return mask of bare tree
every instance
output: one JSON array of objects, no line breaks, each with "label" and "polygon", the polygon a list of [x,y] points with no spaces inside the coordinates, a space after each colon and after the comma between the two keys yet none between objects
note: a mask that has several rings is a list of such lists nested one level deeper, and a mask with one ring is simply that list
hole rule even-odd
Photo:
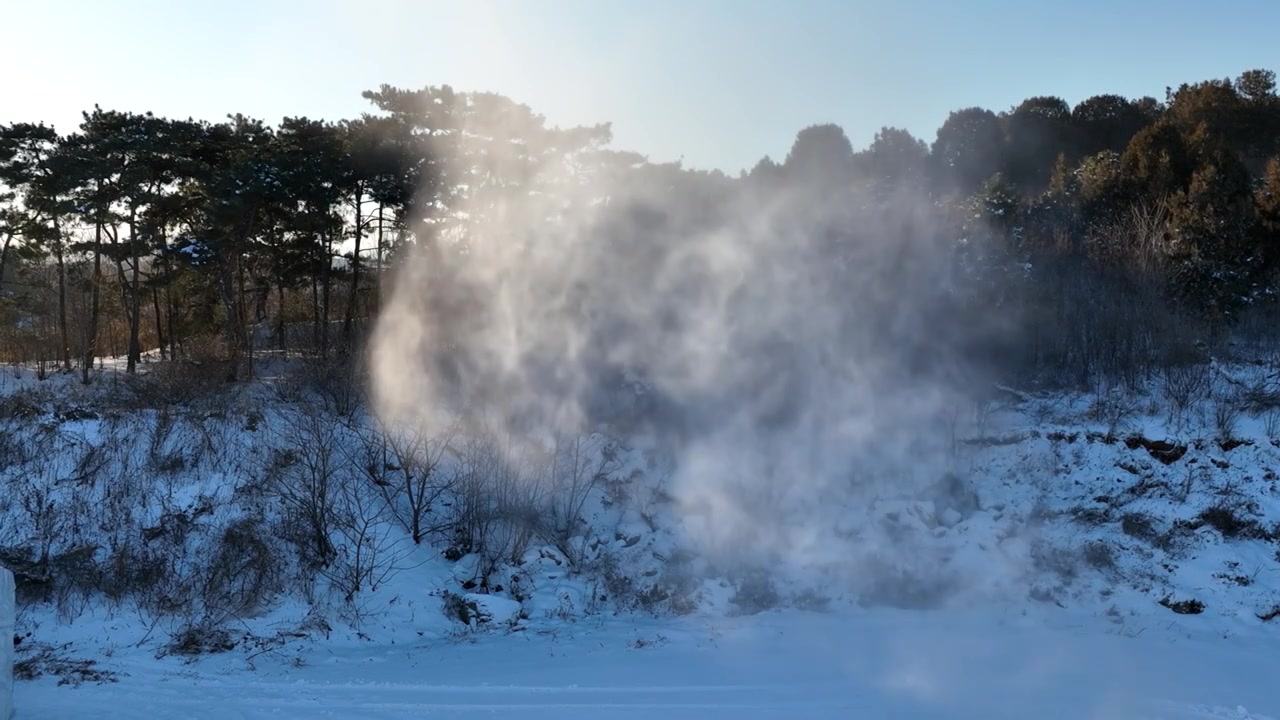
[{"label": "bare tree", "polygon": [[345,602],[352,603],[359,594],[365,591],[374,591],[402,568],[401,563],[407,552],[403,542],[385,516],[388,505],[384,499],[370,490],[368,483],[358,482],[355,477],[347,475],[337,483],[332,527],[338,543],[335,549],[335,562],[320,569],[321,574],[342,594]]},{"label": "bare tree", "polygon": [[503,562],[518,563],[535,538],[545,534],[546,509],[544,499],[549,465],[536,449],[518,446],[510,437],[499,438],[490,432],[475,432],[466,437],[460,449],[457,482],[452,494],[455,513],[455,547],[460,551],[477,553],[481,559],[480,575],[483,581]]},{"label": "bare tree", "polygon": [[581,559],[583,542],[576,548],[570,545],[582,520],[582,512],[591,494],[617,465],[616,451],[607,439],[598,435],[577,435],[571,438],[557,437],[552,453],[548,479],[549,538],[575,564]]},{"label": "bare tree", "polygon": [[457,472],[443,463],[451,444],[458,435],[457,424],[448,426],[438,435],[416,426],[389,426],[381,423],[361,431],[363,454],[361,465],[372,485],[378,489],[392,514],[410,534],[415,544],[421,544],[426,537],[447,528],[452,522],[445,517],[432,523],[430,517],[441,498],[453,489],[457,481]]},{"label": "bare tree", "polygon": [[273,488],[277,498],[297,523],[298,539],[308,561],[321,568],[329,566],[336,558],[337,552],[332,542],[333,527],[337,511],[337,499],[342,473],[347,471],[339,451],[338,425],[319,413],[302,412],[286,419],[283,433],[288,449],[278,455],[272,466],[276,476]]}]

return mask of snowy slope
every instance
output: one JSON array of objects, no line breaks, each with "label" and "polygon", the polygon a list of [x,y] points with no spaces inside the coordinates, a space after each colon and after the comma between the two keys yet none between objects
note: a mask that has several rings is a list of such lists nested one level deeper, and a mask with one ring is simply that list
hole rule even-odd
[{"label": "snowy slope", "polygon": [[[1175,415],[1154,382],[1118,401],[1113,393],[1019,395],[981,405],[957,428],[947,474],[931,484],[821,485],[822,494],[780,493],[766,550],[727,555],[702,544],[718,509],[685,483],[658,445],[643,437],[590,436],[584,445],[602,470],[579,506],[580,518],[552,537],[531,537],[494,559],[441,535],[415,546],[403,525],[380,513],[365,535],[383,559],[350,602],[337,579],[308,573],[296,560],[272,478],[307,463],[298,418],[335,430],[335,458],[358,470],[365,452],[359,423],[307,395],[282,375],[227,395],[162,405],[113,375],[89,389],[61,376],[43,383],[6,374],[0,385],[0,482],[10,491],[0,503],[0,549],[32,579],[42,552],[77,585],[54,585],[18,608],[19,659],[36,679],[18,683],[19,717],[471,717],[518,709],[530,717],[1027,717],[1280,717],[1280,698],[1261,660],[1280,651],[1280,542],[1280,452],[1267,408],[1243,411],[1224,434],[1215,399],[1207,395]],[[211,563],[249,528],[277,560],[260,601],[227,609],[225,597],[243,598],[242,584],[210,591]],[[200,598],[171,612],[165,593],[124,593],[109,582],[119,556],[127,569],[163,560],[164,573],[146,587]],[[1222,367],[1218,390],[1250,383],[1261,369]],[[433,513],[455,512],[465,497],[443,498]]]}]

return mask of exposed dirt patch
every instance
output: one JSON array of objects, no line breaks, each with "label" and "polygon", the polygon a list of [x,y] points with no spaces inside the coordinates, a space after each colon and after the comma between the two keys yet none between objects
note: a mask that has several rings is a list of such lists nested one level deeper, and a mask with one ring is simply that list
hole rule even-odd
[{"label": "exposed dirt patch", "polygon": [[1193,599],[1174,601],[1168,596],[1160,601],[1161,605],[1178,614],[1189,615],[1202,614],[1205,608],[1204,603],[1198,600]]},{"label": "exposed dirt patch", "polygon": [[1131,512],[1125,514],[1121,519],[1121,529],[1126,535],[1151,542],[1159,535],[1151,516],[1141,513]]},{"label": "exposed dirt patch", "polygon": [[1244,575],[1235,575],[1227,573],[1217,573],[1213,577],[1226,583],[1234,584],[1243,587],[1247,587],[1253,584],[1252,578]]},{"label": "exposed dirt patch", "polygon": [[1273,540],[1275,535],[1263,526],[1257,519],[1245,516],[1240,510],[1227,505],[1218,505],[1203,510],[1198,517],[1205,524],[1215,528],[1225,539],[1236,539]]},{"label": "exposed dirt patch", "polygon": [[1071,511],[1073,520],[1079,523],[1092,526],[1096,526],[1104,524],[1110,521],[1109,508],[1089,507],[1078,507]]}]

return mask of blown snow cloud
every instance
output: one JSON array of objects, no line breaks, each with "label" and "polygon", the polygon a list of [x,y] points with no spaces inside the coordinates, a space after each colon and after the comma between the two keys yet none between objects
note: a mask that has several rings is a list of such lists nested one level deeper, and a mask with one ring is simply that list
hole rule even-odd
[{"label": "blown snow cloud", "polygon": [[[617,167],[618,157],[606,153],[577,159],[572,175],[557,164],[514,192],[477,192],[462,221],[421,239],[402,267],[371,340],[372,390],[379,412],[388,422],[432,425],[464,414],[524,439],[580,432],[607,420],[618,422],[622,406],[658,430],[674,460],[674,492],[686,511],[685,531],[711,558],[789,563],[839,562],[820,528],[837,527],[841,510],[859,499],[911,493],[936,481],[948,467],[948,433],[976,370],[959,351],[968,332],[955,311],[955,283],[929,204],[909,195],[882,196],[856,190],[857,178],[804,177],[736,180],[645,165]],[[636,404],[631,379],[645,387],[644,403]],[[597,163],[597,172],[581,172],[585,159]]]}]

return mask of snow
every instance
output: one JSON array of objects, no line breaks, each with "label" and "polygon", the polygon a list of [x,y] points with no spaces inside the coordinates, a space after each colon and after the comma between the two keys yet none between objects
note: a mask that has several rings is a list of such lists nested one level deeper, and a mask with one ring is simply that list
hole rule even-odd
[{"label": "snow", "polygon": [[463,596],[464,601],[475,608],[479,622],[503,625],[511,625],[517,621],[522,611],[522,604],[514,600],[500,596],[469,593]]},{"label": "snow", "polygon": [[110,662],[124,673],[116,683],[59,688],[51,679],[21,684],[17,696],[24,720],[82,717],[123,720],[163,717],[249,720],[259,718],[471,718],[517,715],[526,720],[589,718],[985,718],[1265,719],[1280,717],[1280,689],[1274,681],[1275,638],[1232,639],[1187,636],[1178,623],[1148,623],[1145,634],[1110,632],[1091,618],[1062,613],[925,612],[878,610],[825,614],[788,611],[731,619],[570,624],[544,634],[503,634],[395,645],[305,649],[296,663],[258,657],[252,670],[242,657],[210,656],[189,664],[136,651],[115,653]]},{"label": "snow", "polygon": [[[622,438],[616,466],[584,506],[582,527],[554,546],[537,540],[487,577],[476,553],[446,559],[443,546],[413,546],[393,523],[375,533],[396,540],[396,569],[349,607],[317,590],[311,599],[289,594],[229,624],[230,651],[188,657],[171,649],[186,619],[156,617],[130,605],[89,601],[18,608],[19,661],[46,649],[65,658],[91,660],[104,675],[66,684],[57,672],[16,685],[19,718],[222,718],[401,717],[672,718],[1280,718],[1280,692],[1270,670],[1280,648],[1280,619],[1262,619],[1280,605],[1280,558],[1273,535],[1280,520],[1280,450],[1264,414],[1242,414],[1231,443],[1219,442],[1210,398],[1176,415],[1167,410],[1154,384],[1137,392],[1135,408],[1104,418],[1111,393],[1008,393],[1007,404],[978,408],[980,417],[957,433],[954,485],[861,488],[784,496],[776,508],[794,543],[770,568],[764,587],[698,553],[699,517],[644,438]],[[274,512],[260,501],[262,476],[288,438],[279,429],[286,414],[306,410],[273,389],[251,386],[214,409],[128,409],[85,414],[69,411],[98,407],[94,392],[113,393],[119,363],[108,359],[103,381],[84,389],[73,377],[0,374],[0,395],[50,389],[39,415],[0,427],[31,460],[0,469],[0,483],[16,498],[32,487],[65,508],[122,507],[127,528],[163,528],[166,518],[192,518],[183,563],[199,564],[231,522]],[[51,534],[53,555],[104,542],[101,533],[123,531],[91,521]],[[5,545],[36,534],[36,519],[15,502],[0,502]],[[82,455],[105,445],[104,482],[71,483]],[[1249,387],[1266,369],[1213,365],[1217,386]],[[441,611],[453,597],[472,607],[467,625]],[[1241,532],[1204,519],[1224,507],[1247,528]],[[1148,447],[1166,441],[1184,453],[1169,463]],[[1177,614],[1165,605],[1194,600],[1204,605],[1200,614]],[[283,370],[264,360],[261,377]]]},{"label": "snow", "polygon": [[15,587],[13,574],[5,568],[0,568],[0,718],[7,720],[14,717],[13,688],[14,644],[9,640],[14,636],[15,616]]}]

